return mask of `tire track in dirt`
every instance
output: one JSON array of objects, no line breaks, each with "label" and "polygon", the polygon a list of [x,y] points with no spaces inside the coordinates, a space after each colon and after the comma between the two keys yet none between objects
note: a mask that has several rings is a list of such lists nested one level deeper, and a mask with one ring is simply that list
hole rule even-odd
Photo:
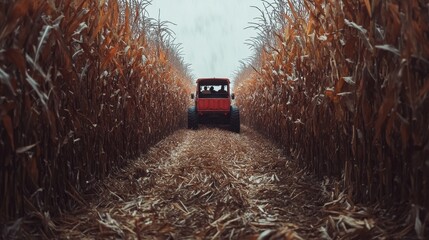
[{"label": "tire track in dirt", "polygon": [[89,207],[77,210],[56,220],[56,230],[61,238],[78,238],[173,239],[260,239],[278,238],[282,239],[319,238],[321,233],[318,227],[325,214],[321,210],[327,200],[322,193],[321,183],[316,181],[284,156],[281,150],[260,135],[243,126],[241,135],[217,128],[204,128],[197,131],[180,130],[151,148],[147,154],[97,186],[95,195],[89,202]]}]

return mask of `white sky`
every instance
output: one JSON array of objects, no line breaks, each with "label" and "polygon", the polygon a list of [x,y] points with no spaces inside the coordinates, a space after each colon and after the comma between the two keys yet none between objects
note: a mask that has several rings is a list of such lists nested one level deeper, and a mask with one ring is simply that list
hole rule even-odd
[{"label": "white sky", "polygon": [[150,17],[154,18],[158,18],[158,12],[160,9],[160,18],[164,21],[170,21],[178,25],[171,25],[170,28],[175,32],[176,42],[182,44],[182,52],[185,62],[190,65],[191,70],[195,78],[204,77],[227,77],[233,80],[234,72],[238,69],[240,65],[239,61],[250,57],[252,53],[248,46],[244,42],[257,34],[253,29],[245,29],[254,19],[260,15],[257,9],[249,6],[262,6],[261,0],[153,0],[152,5],[147,7]]}]

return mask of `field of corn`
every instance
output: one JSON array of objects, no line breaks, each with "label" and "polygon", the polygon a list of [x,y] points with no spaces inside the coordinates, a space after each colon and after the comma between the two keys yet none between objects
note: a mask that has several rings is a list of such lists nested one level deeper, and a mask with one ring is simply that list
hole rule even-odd
[{"label": "field of corn", "polygon": [[[263,239],[273,238],[300,239],[298,235],[326,239],[415,235],[423,239],[429,232],[429,6],[426,0],[284,0],[266,1],[260,17],[250,26],[259,30],[259,35],[248,42],[257,54],[239,70],[234,86],[244,124],[271,138],[282,149],[278,149],[248,128],[240,135],[218,130],[178,131],[169,138],[164,137],[186,125],[186,112],[192,87],[191,77],[166,23],[149,18],[144,9],[151,1],[129,0],[0,0],[0,226],[2,237],[26,224],[45,237],[61,233],[66,237],[119,238],[149,236],[173,236],[211,238],[244,237]],[[142,158],[138,157],[161,139],[165,139]],[[210,147],[211,156],[205,149],[194,148],[199,144]],[[385,223],[373,215],[380,215],[392,222]],[[318,180],[306,174],[308,170],[314,172]],[[285,159],[284,150],[293,160]]]},{"label": "field of corn", "polygon": [[429,119],[429,7],[428,1],[372,0],[318,0],[290,1],[279,0],[272,3],[266,2],[266,9],[260,9],[261,15],[252,26],[260,30],[260,35],[249,42],[257,51],[256,56],[243,66],[237,77],[235,88],[237,99],[245,124],[261,131],[283,146],[288,153],[319,176],[327,176],[339,179],[347,193],[357,202],[372,203],[389,208],[398,208],[408,212],[415,221],[416,230],[423,231],[421,226],[429,225]]},{"label": "field of corn", "polygon": [[30,213],[41,221],[83,201],[80,194],[90,191],[95,182],[108,176],[111,170],[127,165],[127,160],[138,156],[149,147],[186,123],[184,114],[187,108],[191,82],[187,69],[179,54],[178,47],[172,42],[165,22],[157,22],[145,16],[144,8],[150,3],[146,1],[96,0],[16,0],[12,1],[0,1],[0,197],[0,224]]}]

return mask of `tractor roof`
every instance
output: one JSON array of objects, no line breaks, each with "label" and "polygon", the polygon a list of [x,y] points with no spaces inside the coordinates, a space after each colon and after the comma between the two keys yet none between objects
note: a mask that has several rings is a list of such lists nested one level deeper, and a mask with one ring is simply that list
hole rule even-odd
[{"label": "tractor roof", "polygon": [[201,78],[197,79],[197,84],[229,84],[230,82],[228,78]]}]

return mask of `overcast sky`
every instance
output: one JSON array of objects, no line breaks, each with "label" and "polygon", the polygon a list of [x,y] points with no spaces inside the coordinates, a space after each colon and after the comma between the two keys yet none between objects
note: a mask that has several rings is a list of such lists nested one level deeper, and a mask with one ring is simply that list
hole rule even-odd
[{"label": "overcast sky", "polygon": [[176,42],[182,44],[182,51],[185,62],[191,65],[192,74],[197,78],[202,77],[227,77],[233,79],[234,73],[240,66],[239,61],[250,57],[252,53],[248,46],[244,42],[256,34],[255,30],[245,29],[254,19],[260,15],[257,9],[249,6],[262,6],[261,0],[153,0],[152,5],[147,7],[150,17],[157,18],[159,9],[161,20],[170,21],[176,24],[169,27],[175,32]]}]

